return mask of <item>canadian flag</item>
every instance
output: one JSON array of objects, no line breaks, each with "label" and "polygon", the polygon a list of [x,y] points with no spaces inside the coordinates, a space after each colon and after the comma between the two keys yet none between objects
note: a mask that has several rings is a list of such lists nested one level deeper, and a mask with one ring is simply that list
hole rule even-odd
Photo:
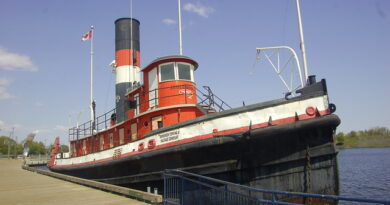
[{"label": "canadian flag", "polygon": [[82,36],[81,40],[84,41],[88,40],[92,38],[92,30],[90,30],[90,31],[86,33]]}]

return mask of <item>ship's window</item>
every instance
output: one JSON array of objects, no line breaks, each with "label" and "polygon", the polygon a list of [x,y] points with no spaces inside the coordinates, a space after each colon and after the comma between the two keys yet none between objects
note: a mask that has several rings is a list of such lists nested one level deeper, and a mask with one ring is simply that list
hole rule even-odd
[{"label": "ship's window", "polygon": [[160,82],[175,80],[181,80],[194,81],[193,74],[193,67],[191,64],[183,63],[169,63],[161,65],[160,65],[159,69],[160,75]]},{"label": "ship's window", "polygon": [[134,141],[137,139],[137,123],[133,123],[132,125],[131,123],[131,140]]},{"label": "ship's window", "polygon": [[172,63],[168,63],[170,64],[165,64],[160,66],[160,70],[161,80],[162,81],[174,80],[175,78],[174,64]]},{"label": "ship's window", "polygon": [[155,130],[160,128],[163,127],[162,117],[161,115],[159,116],[153,117],[152,120],[152,130]]},{"label": "ship's window", "polygon": [[187,64],[178,63],[177,65],[178,69],[178,74],[179,80],[192,80],[191,75],[191,66]]}]

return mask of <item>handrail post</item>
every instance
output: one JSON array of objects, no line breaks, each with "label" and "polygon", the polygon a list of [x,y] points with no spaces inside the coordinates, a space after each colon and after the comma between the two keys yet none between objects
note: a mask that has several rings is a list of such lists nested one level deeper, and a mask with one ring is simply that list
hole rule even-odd
[{"label": "handrail post", "polygon": [[165,173],[163,173],[164,188],[163,195],[163,203],[166,204],[165,202],[167,197],[167,182]]},{"label": "handrail post", "polygon": [[154,99],[155,97],[154,101],[155,99],[155,106],[158,107],[157,104],[158,106],[157,102],[158,103],[157,91],[157,87],[154,91],[155,92],[154,97],[155,95]]},{"label": "handrail post", "polygon": [[99,117],[97,117],[96,120],[95,124],[96,128],[96,131],[99,131]]},{"label": "handrail post", "polygon": [[181,178],[181,197],[180,204],[182,205],[186,204],[184,202],[184,180],[185,179]]},{"label": "handrail post", "polygon": [[275,193],[272,193],[272,204],[276,204],[274,203],[276,200]]},{"label": "handrail post", "polygon": [[93,133],[93,121],[90,121],[90,135],[94,134]]},{"label": "handrail post", "polygon": [[104,117],[104,121],[105,129],[107,129],[107,113],[105,113]]},{"label": "handrail post", "polygon": [[228,200],[227,199],[227,185],[224,185],[224,204],[226,204]]},{"label": "handrail post", "polygon": [[187,87],[186,85],[184,89],[185,99],[185,104],[187,104]]}]

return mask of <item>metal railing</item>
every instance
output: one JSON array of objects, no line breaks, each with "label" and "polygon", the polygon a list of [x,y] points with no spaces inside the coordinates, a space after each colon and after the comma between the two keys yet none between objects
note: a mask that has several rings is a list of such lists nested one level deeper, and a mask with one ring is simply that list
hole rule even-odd
[{"label": "metal railing", "polygon": [[[340,201],[355,202],[365,203],[384,204],[390,205],[390,201],[386,200],[368,199],[347,197],[330,195],[326,195],[281,191],[261,189],[237,184],[187,172],[178,170],[166,170],[163,174],[164,180],[164,204],[186,205],[191,204],[233,204],[249,204],[253,205],[262,204],[270,204],[293,205],[298,203],[294,203],[286,202],[286,200],[303,199],[311,200],[313,199],[326,201],[329,204],[336,204]],[[265,194],[270,195],[265,199],[257,196]]]},{"label": "metal railing", "polygon": [[[155,89],[148,92],[145,92],[141,93],[137,100],[138,100],[139,104],[139,106],[141,106],[147,103],[154,102],[157,108],[158,106],[158,101],[161,99],[171,98],[173,97],[182,96],[186,104],[187,102],[187,97],[193,95],[193,94],[194,93],[190,91],[196,90],[197,104],[210,106],[208,107],[215,109],[219,112],[224,110],[233,109],[228,104],[213,93],[210,87],[206,86],[203,86],[203,87],[205,91],[203,91],[196,87],[192,85],[176,85],[178,86],[173,86]],[[179,89],[182,91],[175,94],[164,96],[158,96],[158,91],[164,90],[167,89]],[[144,100],[146,95],[150,97],[149,93],[154,93],[155,97],[148,100]]]},{"label": "metal railing", "polygon": [[232,109],[232,107],[230,106],[224,101],[214,94],[209,86],[203,86],[207,93],[202,92],[200,89],[196,88],[197,92],[198,102],[199,105],[205,104],[209,106],[211,108],[217,109],[216,111],[218,112],[230,109]]},{"label": "metal railing", "polygon": [[116,113],[115,112],[115,108],[101,115],[96,118],[95,124],[95,126],[91,120],[78,126],[70,128],[68,134],[71,141],[79,139],[86,137],[91,136],[94,130],[97,132],[104,130],[110,127],[111,116]]},{"label": "metal railing", "polygon": [[[150,102],[154,102],[155,107],[158,107],[158,103],[160,99],[167,99],[179,96],[182,96],[184,100],[184,103],[188,103],[188,96],[194,95],[192,91],[196,90],[197,104],[202,105],[207,105],[209,109],[213,109],[218,112],[232,108],[225,102],[217,96],[211,91],[210,87],[204,85],[205,92],[199,89],[192,85],[179,85],[175,86],[167,87],[155,89],[147,92],[141,92],[138,97],[134,99],[138,103],[137,107],[140,108],[146,104],[150,104]],[[101,115],[96,118],[95,123],[91,120],[86,122],[80,125],[70,128],[68,133],[70,141],[81,139],[92,135],[94,132],[98,132],[109,128],[111,121],[111,116],[116,114],[116,110],[115,108]],[[176,94],[173,94],[165,96],[159,96],[157,92],[166,89],[177,89],[182,90]],[[154,93],[155,98],[148,98],[151,96],[150,93]]]},{"label": "metal railing", "polygon": [[115,116],[115,108],[111,110],[96,118],[96,130],[99,131],[107,129],[110,127],[110,123],[111,117],[114,113]]},{"label": "metal railing", "polygon": [[88,122],[82,124],[78,126],[70,128],[68,133],[70,142],[71,141],[76,140],[89,136],[91,136],[93,132],[93,123],[92,121],[88,121]]}]

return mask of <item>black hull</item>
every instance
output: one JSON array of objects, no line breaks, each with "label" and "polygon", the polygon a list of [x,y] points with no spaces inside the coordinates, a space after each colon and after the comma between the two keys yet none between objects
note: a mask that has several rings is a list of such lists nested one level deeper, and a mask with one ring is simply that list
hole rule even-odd
[{"label": "black hull", "polygon": [[146,186],[156,187],[162,190],[162,172],[166,169],[180,169],[236,183],[267,189],[337,195],[339,191],[338,166],[333,139],[333,135],[337,126],[341,122],[336,115],[327,115],[312,119],[281,125],[270,126],[266,128],[254,129],[248,132],[225,136],[218,136],[213,138],[144,153],[99,164],[68,168],[51,167],[52,171],[58,172],[84,178],[93,179],[110,183],[124,185],[135,188],[146,190]]}]

